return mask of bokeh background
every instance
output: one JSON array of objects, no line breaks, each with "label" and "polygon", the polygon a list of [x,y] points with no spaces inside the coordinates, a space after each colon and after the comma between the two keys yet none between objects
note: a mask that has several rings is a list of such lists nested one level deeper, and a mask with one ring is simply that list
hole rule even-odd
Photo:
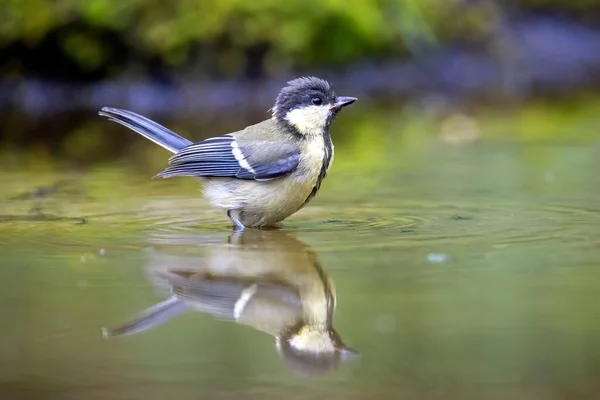
[{"label": "bokeh background", "polygon": [[[544,125],[545,134],[551,135],[557,125],[575,109],[596,113],[600,68],[600,2],[593,0],[423,0],[367,0],[251,1],[235,0],[211,1],[175,0],[167,3],[148,0],[61,0],[6,0],[0,6],[0,120],[3,164],[17,151],[34,149],[65,161],[93,161],[122,154],[135,135],[120,134],[94,115],[99,108],[106,105],[128,108],[164,122],[186,120],[183,133],[200,138],[264,118],[276,94],[287,79],[303,74],[315,74],[331,80],[339,91],[362,99],[358,111],[377,114],[384,106],[391,106],[391,111],[373,119],[396,118],[403,113],[443,119],[456,114],[476,117],[478,112],[518,109],[519,115]],[[554,109],[546,114],[547,106],[534,106],[550,100]]]},{"label": "bokeh background", "polygon": [[[600,0],[0,0],[0,321],[0,396],[4,399],[258,399],[271,398],[576,399],[596,398],[600,390],[599,291],[600,226]],[[360,98],[339,115],[331,128],[336,153],[333,166],[317,197],[306,207],[286,220],[282,230],[314,253],[338,290],[335,326],[345,342],[363,355],[359,363],[316,380],[300,380],[284,368],[269,335],[195,313],[125,340],[105,341],[99,328],[127,321],[132,315],[164,299],[152,286],[148,265],[202,265],[211,249],[226,243],[231,232],[224,214],[206,206],[195,179],[149,179],[165,167],[169,153],[129,130],[96,115],[102,106],[126,108],[144,115],[193,140],[226,133],[267,118],[275,96],[287,80],[300,75],[318,75],[331,81],[339,94]]]}]

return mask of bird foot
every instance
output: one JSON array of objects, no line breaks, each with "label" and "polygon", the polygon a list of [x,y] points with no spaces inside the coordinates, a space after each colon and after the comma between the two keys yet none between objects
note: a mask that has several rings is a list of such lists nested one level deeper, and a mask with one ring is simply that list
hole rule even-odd
[{"label": "bird foot", "polygon": [[229,210],[228,209],[227,214],[233,224],[233,230],[237,232],[241,232],[245,230],[246,228],[241,222],[237,216],[237,212],[233,210]]}]

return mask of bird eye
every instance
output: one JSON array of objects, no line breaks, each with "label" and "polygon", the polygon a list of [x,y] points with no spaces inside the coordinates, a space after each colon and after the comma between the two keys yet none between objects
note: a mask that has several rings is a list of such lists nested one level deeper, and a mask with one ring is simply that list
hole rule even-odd
[{"label": "bird eye", "polygon": [[322,103],[322,99],[318,97],[313,97],[311,100],[312,104],[315,105],[321,105]]}]

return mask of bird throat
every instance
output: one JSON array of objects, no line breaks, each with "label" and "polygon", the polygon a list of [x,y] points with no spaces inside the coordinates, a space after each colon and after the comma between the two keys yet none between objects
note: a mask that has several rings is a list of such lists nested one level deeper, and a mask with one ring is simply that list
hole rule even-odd
[{"label": "bird throat", "polygon": [[324,148],[323,157],[321,167],[314,186],[310,193],[303,203],[300,208],[304,207],[307,203],[315,197],[320,188],[321,184],[323,180],[326,176],[332,160],[333,154],[333,145],[328,129],[325,129],[323,136],[323,144]]},{"label": "bird throat", "polygon": [[[333,157],[333,145],[329,131],[329,121],[320,131],[320,135],[323,139],[323,156],[321,166],[314,186],[305,200],[299,208],[300,210],[302,208],[315,197],[319,190],[322,182],[326,176],[331,164]],[[278,122],[280,126],[299,141],[315,140],[314,136],[308,136],[304,133],[300,131],[298,127],[292,123],[289,118],[283,119],[276,117],[274,119]]]}]

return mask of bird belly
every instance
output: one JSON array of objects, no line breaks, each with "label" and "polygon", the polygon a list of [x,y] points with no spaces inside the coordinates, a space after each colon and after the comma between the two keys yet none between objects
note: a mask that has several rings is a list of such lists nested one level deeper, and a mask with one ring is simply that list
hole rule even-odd
[{"label": "bird belly", "polygon": [[230,178],[211,178],[205,183],[204,193],[207,200],[212,206],[229,210],[239,210],[239,220],[247,227],[272,226],[291,215],[299,209],[311,192],[315,181],[296,179],[291,175],[268,181],[260,181],[242,180]]},{"label": "bird belly", "polygon": [[205,197],[212,206],[229,210],[238,210],[240,222],[247,227],[259,227],[272,226],[293,214],[303,206],[317,184],[323,165],[323,152],[315,150],[304,153],[296,170],[290,174],[282,177],[266,181],[243,180],[232,178],[205,178],[204,193]]}]

